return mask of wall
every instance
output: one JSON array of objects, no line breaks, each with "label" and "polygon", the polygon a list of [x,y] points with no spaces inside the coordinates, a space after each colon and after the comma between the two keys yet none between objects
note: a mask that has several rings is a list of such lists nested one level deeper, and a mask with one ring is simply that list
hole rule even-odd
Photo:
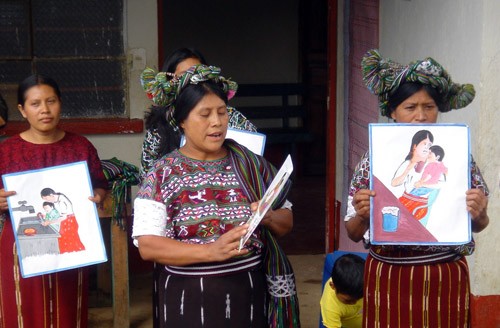
[{"label": "wall", "polygon": [[[150,105],[150,101],[146,98],[145,94],[140,85],[139,78],[143,68],[140,62],[150,65],[154,65],[158,62],[157,47],[157,25],[156,0],[145,0],[141,1],[127,0],[123,3],[125,3],[124,35],[126,52],[128,57],[128,88],[127,92],[128,98],[130,118],[143,118],[144,112]],[[98,151],[101,159],[107,159],[113,157],[132,163],[136,165],[140,165],[140,155],[143,138],[143,134],[132,134],[128,135],[87,135],[90,141],[94,144]],[[142,53],[146,57],[141,57]]]},{"label": "wall", "polygon": [[496,16],[500,9],[500,3],[495,0],[472,1],[462,0],[444,0],[440,1],[424,0],[417,1],[405,0],[385,0],[381,2],[381,14],[380,49],[383,56],[390,57],[402,63],[431,56],[444,66],[456,82],[462,83],[466,82],[474,84],[477,93],[474,101],[468,108],[440,115],[439,122],[463,122],[471,127],[471,143],[473,154],[490,188],[489,208],[488,212],[491,219],[489,227],[481,233],[474,235],[476,242],[476,253],[468,258],[471,271],[471,288],[474,295],[471,301],[473,311],[472,322],[474,326],[495,326],[500,323],[498,315],[486,315],[483,309],[497,309],[500,302],[500,263],[496,260],[500,255],[499,248],[495,245],[500,236],[500,223],[496,219],[500,213],[499,197],[500,159],[500,145],[495,140],[499,140],[500,132],[497,128],[500,117],[498,101],[498,87],[500,83],[500,25]]}]

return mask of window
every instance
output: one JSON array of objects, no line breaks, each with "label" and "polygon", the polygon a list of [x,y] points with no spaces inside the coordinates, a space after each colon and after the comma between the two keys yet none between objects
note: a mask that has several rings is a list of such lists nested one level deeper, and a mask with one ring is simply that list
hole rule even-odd
[{"label": "window", "polygon": [[1,0],[0,8],[0,93],[9,106],[9,122],[22,119],[17,110],[17,84],[32,73],[43,74],[54,78],[60,86],[63,98],[63,118],[72,119],[105,118],[127,118],[126,107],[126,58],[124,54],[123,29],[123,0],[104,1],[100,0]]}]

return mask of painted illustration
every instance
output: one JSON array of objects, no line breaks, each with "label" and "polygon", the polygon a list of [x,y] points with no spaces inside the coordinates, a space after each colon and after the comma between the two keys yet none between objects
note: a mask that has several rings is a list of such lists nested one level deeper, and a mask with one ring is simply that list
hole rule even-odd
[{"label": "painted illustration", "polygon": [[[469,187],[468,169],[470,157],[468,127],[464,125],[448,124],[412,125],[404,124],[369,124],[370,152],[372,167],[370,180],[371,188],[376,191],[376,197],[372,198],[371,215],[371,239],[374,244],[457,244],[469,242],[471,237],[469,215],[465,207],[465,192]],[[451,214],[444,211],[453,208]]]},{"label": "painted illustration", "polygon": [[239,248],[240,250],[258,226],[264,216],[269,209],[283,187],[288,180],[289,177],[293,171],[293,164],[290,155],[288,155],[280,169],[277,173],[266,192],[262,198],[259,202],[257,209],[250,219],[248,221],[249,227],[246,234],[240,240]]},{"label": "painted illustration", "polygon": [[93,194],[86,162],[75,163],[36,170],[9,174],[2,176],[6,190],[14,190],[18,193],[8,198],[10,212],[16,241],[22,276],[27,277],[103,262],[107,259],[96,209],[95,204],[87,198]]}]

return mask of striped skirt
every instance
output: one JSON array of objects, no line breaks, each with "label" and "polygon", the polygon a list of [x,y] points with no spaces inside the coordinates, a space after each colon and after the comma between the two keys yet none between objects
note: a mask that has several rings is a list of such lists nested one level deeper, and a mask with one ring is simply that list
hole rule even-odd
[{"label": "striped skirt", "polygon": [[60,328],[83,328],[88,326],[88,267],[68,270],[55,273],[26,278],[22,278],[20,274],[20,266],[11,222],[8,220],[0,234],[0,328],[18,327],[29,328],[45,328],[49,327]]},{"label": "striped skirt", "polygon": [[219,276],[192,277],[173,274],[165,271],[157,275],[157,281],[155,281],[155,303],[159,306],[155,309],[154,318],[154,327],[187,327],[191,328],[202,327],[214,328],[231,327],[266,327],[267,320],[266,313],[266,285],[264,273],[260,270],[246,271]]},{"label": "striped skirt", "polygon": [[368,255],[365,266],[364,315],[362,327],[469,327],[470,323],[469,304],[470,291],[468,266],[464,256],[456,261],[424,265],[401,265],[384,263]]}]

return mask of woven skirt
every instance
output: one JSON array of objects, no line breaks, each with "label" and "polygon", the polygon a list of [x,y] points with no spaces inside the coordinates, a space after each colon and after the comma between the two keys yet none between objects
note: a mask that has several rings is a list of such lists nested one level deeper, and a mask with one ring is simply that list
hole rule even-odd
[{"label": "woven skirt", "polygon": [[470,323],[469,303],[470,293],[468,266],[464,256],[456,261],[424,265],[398,265],[382,262],[368,255],[365,267],[364,314],[363,327],[456,327],[469,327]]},{"label": "woven skirt", "polygon": [[213,276],[193,277],[177,275],[164,271],[156,275],[155,288],[155,294],[157,307],[154,314],[154,327],[187,327],[191,328],[202,327],[208,328],[237,327],[266,327],[267,320],[266,315],[266,286],[264,273],[260,270],[228,274],[221,276]]}]

